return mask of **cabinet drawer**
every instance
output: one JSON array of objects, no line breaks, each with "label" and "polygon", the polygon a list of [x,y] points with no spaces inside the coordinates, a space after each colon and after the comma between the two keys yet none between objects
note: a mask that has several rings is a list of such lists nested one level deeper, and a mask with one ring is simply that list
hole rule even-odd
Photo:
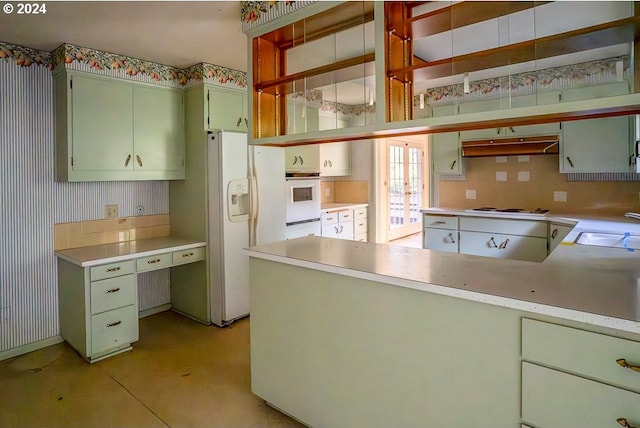
[{"label": "cabinet drawer", "polygon": [[547,257],[547,240],[542,238],[537,237],[513,235],[508,235],[496,233],[474,232],[461,230],[459,234],[459,253],[488,257],[512,259],[528,261],[541,262]]},{"label": "cabinet drawer", "polygon": [[165,253],[152,256],[137,259],[136,262],[137,272],[159,269],[169,267],[172,265],[173,258],[171,253]]},{"label": "cabinet drawer", "polygon": [[447,252],[456,253],[459,251],[458,242],[458,232],[454,230],[431,228],[425,228],[424,233],[423,248]]},{"label": "cabinet drawer", "polygon": [[451,229],[456,230],[458,229],[458,217],[453,216],[435,215],[423,215],[423,227],[426,228]]},{"label": "cabinet drawer", "polygon": [[619,359],[625,359],[629,365],[640,366],[640,343],[633,341],[577,329],[529,319],[522,319],[522,355],[525,360],[542,364],[562,370],[586,376],[593,379],[640,392],[640,372],[623,367],[615,361]]},{"label": "cabinet drawer", "polygon": [[135,304],[118,309],[102,313],[91,317],[91,356],[95,356],[104,352],[128,346],[133,342],[138,340],[138,316]]},{"label": "cabinet drawer", "polygon": [[363,242],[368,242],[368,234],[366,233],[359,233],[361,234],[356,234],[354,237],[354,241]]},{"label": "cabinet drawer", "polygon": [[366,218],[364,219],[356,219],[354,223],[354,231],[355,235],[365,233],[368,231],[368,223]]},{"label": "cabinet drawer", "polygon": [[90,276],[92,281],[94,281],[113,277],[130,274],[135,272],[135,264],[134,260],[128,260],[126,261],[114,263],[91,267],[90,272]]},{"label": "cabinet drawer", "polygon": [[132,274],[123,276],[91,282],[91,313],[95,314],[122,307],[135,304],[136,300],[136,274]]},{"label": "cabinet drawer", "polygon": [[338,211],[338,218],[339,222],[352,221],[353,221],[353,210],[346,210],[342,211]]},{"label": "cabinet drawer", "polygon": [[354,217],[356,220],[359,219],[363,219],[368,217],[367,211],[367,207],[362,207],[360,208],[356,208],[352,211],[354,211]]},{"label": "cabinet drawer", "polygon": [[537,427],[552,428],[581,427],[586,428],[621,427],[616,421],[620,418],[625,418],[631,426],[638,426],[640,422],[640,394],[632,392],[551,369],[523,362],[522,367],[522,417],[523,421]]},{"label": "cabinet drawer", "polygon": [[462,217],[460,220],[460,230],[466,230],[480,232],[498,233],[525,236],[532,236],[536,237],[547,238],[548,223],[544,221],[517,220],[505,219],[476,218],[468,217]]},{"label": "cabinet drawer", "polygon": [[338,221],[338,212],[330,212],[328,213],[323,213],[321,217],[322,226],[336,224]]},{"label": "cabinet drawer", "polygon": [[205,252],[205,247],[200,247],[179,251],[173,252],[172,257],[172,263],[174,266],[177,265],[189,263],[205,259],[204,258]]}]

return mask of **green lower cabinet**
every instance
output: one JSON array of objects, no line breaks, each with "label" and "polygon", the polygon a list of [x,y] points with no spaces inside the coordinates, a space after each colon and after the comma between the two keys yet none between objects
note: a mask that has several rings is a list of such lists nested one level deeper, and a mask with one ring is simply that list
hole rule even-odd
[{"label": "green lower cabinet", "polygon": [[184,115],[182,90],[126,81],[83,73],[62,71],[55,76],[56,177],[57,181],[163,180],[184,179]]},{"label": "green lower cabinet", "polygon": [[[560,428],[573,427],[588,428],[619,427],[635,427],[640,425],[640,394],[556,370],[524,362],[522,366],[522,420],[536,427],[543,428]],[[576,359],[581,357],[576,353]],[[625,419],[628,425],[624,425]]]}]

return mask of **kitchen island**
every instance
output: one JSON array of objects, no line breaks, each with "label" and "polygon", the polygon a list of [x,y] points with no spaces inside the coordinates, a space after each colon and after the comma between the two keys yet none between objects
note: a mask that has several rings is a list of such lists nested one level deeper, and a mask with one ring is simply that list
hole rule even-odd
[{"label": "kitchen island", "polygon": [[[610,269],[591,268],[586,254],[582,265],[576,262],[568,245],[542,263],[498,259],[368,243],[310,237],[260,246],[247,250],[251,258],[251,325],[252,390],[269,403],[312,427],[392,426],[465,427],[575,426],[596,427],[623,417],[637,425],[640,421],[640,374],[614,362],[622,357],[632,366],[640,362],[640,257],[611,249],[591,248],[593,259],[600,253],[613,262]],[[567,399],[562,403],[547,402],[548,387]],[[568,366],[567,355],[586,362]],[[553,257],[574,260],[567,267]],[[564,412],[553,412],[557,406],[570,409]],[[580,394],[595,389],[588,398]]]}]

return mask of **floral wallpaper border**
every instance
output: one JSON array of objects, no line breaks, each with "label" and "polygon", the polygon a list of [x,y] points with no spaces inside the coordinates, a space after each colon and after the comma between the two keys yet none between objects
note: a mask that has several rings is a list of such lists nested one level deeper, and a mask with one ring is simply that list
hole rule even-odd
[{"label": "floral wallpaper border", "polygon": [[20,67],[28,67],[34,65],[47,67],[51,70],[61,67],[68,69],[88,72],[156,84],[164,86],[179,87],[191,86],[204,83],[245,90],[247,86],[247,73],[217,65],[202,63],[183,69],[134,58],[70,44],[64,44],[55,49],[52,53],[6,43],[0,41],[0,60],[14,60]]},{"label": "floral wallpaper border", "polygon": [[247,31],[288,14],[303,8],[318,1],[318,0],[269,0],[265,1],[241,1],[241,15],[242,27],[243,33]]},{"label": "floral wallpaper border", "polygon": [[426,104],[440,104],[477,98],[497,97],[505,96],[507,92],[518,95],[540,91],[571,87],[588,81],[590,84],[611,82],[620,78],[616,73],[616,62],[623,61],[623,72],[627,75],[630,62],[629,55],[616,57],[565,66],[546,69],[504,77],[485,79],[470,82],[468,95],[464,93],[462,83],[427,89],[416,94],[413,101],[414,106],[418,106],[420,95],[424,94]]}]

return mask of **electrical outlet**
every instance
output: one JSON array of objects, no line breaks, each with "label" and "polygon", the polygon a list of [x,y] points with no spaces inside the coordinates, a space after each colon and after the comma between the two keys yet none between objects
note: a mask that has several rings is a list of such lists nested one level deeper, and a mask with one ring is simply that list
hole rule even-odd
[{"label": "electrical outlet", "polygon": [[106,218],[109,219],[117,218],[118,216],[118,207],[117,203],[112,205],[107,205],[105,206],[105,210]]}]

